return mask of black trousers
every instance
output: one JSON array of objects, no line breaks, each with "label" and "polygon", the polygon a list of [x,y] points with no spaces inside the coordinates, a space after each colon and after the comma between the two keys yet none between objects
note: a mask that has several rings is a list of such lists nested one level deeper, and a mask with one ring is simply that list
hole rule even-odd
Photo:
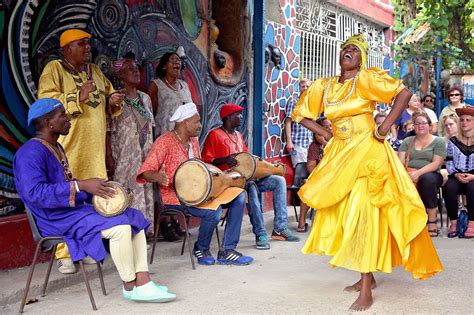
[{"label": "black trousers", "polygon": [[455,177],[450,175],[448,180],[445,186],[444,193],[444,197],[445,203],[450,220],[457,220],[458,216],[458,195],[466,194],[467,204],[468,218],[470,221],[474,221],[474,181],[469,182],[468,184],[464,184],[458,181]]},{"label": "black trousers", "polygon": [[424,204],[425,208],[437,208],[437,195],[438,191],[442,184],[443,180],[442,175],[437,172],[432,172],[421,175],[419,178],[417,186],[418,192]]}]

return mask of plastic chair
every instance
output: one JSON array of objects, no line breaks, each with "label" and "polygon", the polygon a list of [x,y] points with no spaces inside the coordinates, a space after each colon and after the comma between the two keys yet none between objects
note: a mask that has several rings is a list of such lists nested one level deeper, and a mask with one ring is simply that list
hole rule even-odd
[{"label": "plastic chair", "polygon": [[299,221],[297,212],[296,205],[299,200],[298,195],[297,197],[297,192],[302,185],[303,185],[304,181],[309,175],[309,174],[306,167],[308,163],[304,162],[299,162],[295,167],[294,171],[294,175],[292,183],[292,185],[287,186],[287,190],[291,191],[291,195],[292,203],[294,208],[296,220],[297,222]]},{"label": "plastic chair", "polygon": [[[43,237],[39,231],[34,217],[30,210],[25,206],[26,212],[30,226],[33,238],[37,244],[34,256],[28,276],[24,294],[21,303],[19,313],[23,313],[27,298],[31,282],[36,264],[40,250],[44,252],[52,251],[47,271],[42,289],[42,297],[46,296],[46,291],[56,251],[57,245],[64,242],[64,238],[61,236],[55,236]],[[97,310],[95,302],[84,266],[82,259],[79,263],[80,268],[93,310]],[[101,286],[103,295],[106,295],[106,292],[101,265],[97,261],[97,267]]]}]

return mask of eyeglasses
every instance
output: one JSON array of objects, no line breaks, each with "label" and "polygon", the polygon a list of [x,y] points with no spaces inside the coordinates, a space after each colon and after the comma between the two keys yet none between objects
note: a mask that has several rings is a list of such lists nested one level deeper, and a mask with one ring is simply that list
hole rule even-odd
[{"label": "eyeglasses", "polygon": [[449,97],[458,96],[462,95],[459,93],[452,93],[454,94],[449,94]]},{"label": "eyeglasses", "polygon": [[428,102],[432,103],[434,101],[431,99],[427,99],[423,102]]},{"label": "eyeglasses", "polygon": [[419,127],[420,126],[424,126],[430,124],[427,122],[418,122],[413,124],[415,125],[413,126]]}]

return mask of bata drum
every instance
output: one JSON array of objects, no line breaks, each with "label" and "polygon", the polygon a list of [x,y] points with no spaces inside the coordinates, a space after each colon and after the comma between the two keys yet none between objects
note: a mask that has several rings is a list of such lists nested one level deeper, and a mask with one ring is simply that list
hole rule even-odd
[{"label": "bata drum", "polygon": [[213,165],[205,163],[196,159],[190,159],[181,164],[176,171],[174,177],[174,185],[177,196],[186,206],[196,206],[210,201],[221,194],[227,187],[235,187],[244,188],[246,181],[245,177],[237,171],[228,171],[224,172]]},{"label": "bata drum", "polygon": [[132,194],[125,189],[119,182],[110,181],[106,183],[116,190],[116,196],[107,199],[94,195],[92,200],[95,210],[101,215],[106,217],[110,217],[118,215],[124,212],[127,207],[132,203],[133,198]]},{"label": "bata drum", "polygon": [[246,152],[242,152],[235,155],[235,159],[238,161],[238,165],[231,169],[237,171],[244,175],[247,180],[255,180],[263,178],[268,176],[273,175],[285,176],[286,170],[286,165],[278,163],[273,164],[253,155]]}]

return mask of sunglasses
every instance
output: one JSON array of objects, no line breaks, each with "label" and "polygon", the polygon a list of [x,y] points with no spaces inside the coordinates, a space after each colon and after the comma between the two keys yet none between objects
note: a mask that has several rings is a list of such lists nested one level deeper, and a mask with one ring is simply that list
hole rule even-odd
[{"label": "sunglasses", "polygon": [[432,104],[433,100],[431,99],[427,99],[423,102],[431,102]]},{"label": "sunglasses", "polygon": [[453,94],[449,94],[449,97],[458,96],[462,95],[459,93],[455,93]]}]

